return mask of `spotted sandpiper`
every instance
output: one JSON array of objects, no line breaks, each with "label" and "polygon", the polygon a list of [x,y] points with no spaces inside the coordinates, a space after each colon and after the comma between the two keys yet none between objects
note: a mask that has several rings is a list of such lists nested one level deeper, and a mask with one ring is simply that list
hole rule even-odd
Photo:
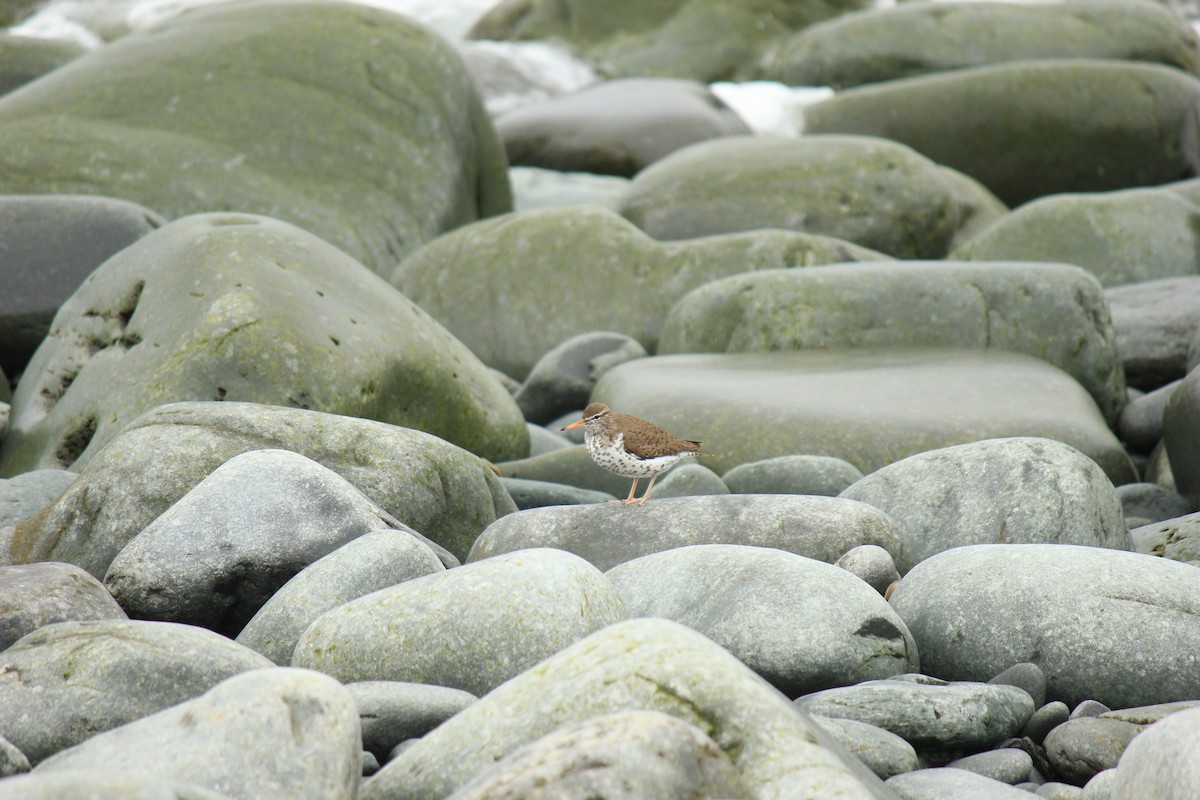
[{"label": "spotted sandpiper", "polygon": [[[620,476],[633,478],[633,485],[623,505],[644,504],[649,497],[657,476],[667,471],[685,456],[708,455],[700,450],[701,442],[680,438],[647,421],[631,415],[614,412],[603,403],[592,402],[583,410],[583,418],[561,429],[569,430],[585,426],[585,443],[592,458],[601,467]],[[642,497],[634,499],[638,480],[647,477],[651,479]]]}]

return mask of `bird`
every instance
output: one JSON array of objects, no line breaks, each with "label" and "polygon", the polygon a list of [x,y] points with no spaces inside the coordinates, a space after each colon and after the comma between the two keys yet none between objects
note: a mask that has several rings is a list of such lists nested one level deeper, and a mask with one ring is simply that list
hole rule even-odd
[{"label": "bird", "polygon": [[[583,410],[582,419],[563,427],[563,431],[585,427],[585,444],[593,460],[600,466],[608,471],[634,480],[629,495],[622,503],[626,506],[634,504],[644,505],[650,494],[657,477],[671,468],[681,459],[688,456],[712,455],[701,450],[701,442],[680,438],[645,420],[628,414],[614,412],[604,403],[592,402]],[[639,480],[647,477],[651,480],[641,498],[634,498]]]}]

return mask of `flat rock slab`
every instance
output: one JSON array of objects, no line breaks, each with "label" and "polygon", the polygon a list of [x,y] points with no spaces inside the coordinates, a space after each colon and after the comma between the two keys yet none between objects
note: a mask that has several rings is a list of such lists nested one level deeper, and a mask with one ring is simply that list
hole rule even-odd
[{"label": "flat rock slab", "polygon": [[5,142],[0,194],[100,194],[136,201],[172,219],[200,212],[231,210],[269,215],[311,231],[376,270],[390,270],[403,254],[449,228],[512,208],[503,145],[490,122],[466,66],[451,43],[405,16],[355,4],[254,2],[197,9],[88,53],[29,90],[0,99],[0,136]]},{"label": "flat rock slab", "polygon": [[777,549],[736,545],[698,545],[672,549],[622,563],[606,573],[632,617],[660,617],[680,622],[720,644],[790,697],[822,689],[919,670],[918,650],[903,623],[879,593],[847,571],[834,566]]},{"label": "flat rock slab", "polygon": [[652,499],[643,506],[597,505],[530,509],[506,516],[487,528],[479,537],[467,559],[473,562],[503,553],[534,547],[554,547],[577,554],[604,571],[642,556],[689,545],[710,544],[735,544],[774,548],[830,563],[858,544],[875,544],[887,550],[907,570],[912,561],[898,525],[888,516],[867,504],[827,497],[782,495],[714,495],[679,498]]},{"label": "flat rock slab", "polygon": [[986,680],[1018,661],[1036,663],[1045,674],[1047,698],[1074,704],[1094,698],[1112,709],[1200,698],[1200,672],[1177,668],[1200,650],[1200,586],[1194,566],[1138,553],[1061,544],[986,544],[954,548],[923,561],[907,574],[891,596],[891,603],[908,625],[919,646],[923,671],[945,679]]},{"label": "flat rock slab", "polygon": [[99,732],[109,730],[194,697],[235,674],[273,666],[268,659],[217,634],[197,627],[171,623],[139,621],[87,621],[54,623],[33,631],[0,654],[0,735],[19,747],[34,764]]},{"label": "flat rock slab", "polygon": [[[1194,109],[1200,100],[1200,79],[1167,66],[1115,60],[1050,59],[1021,61],[946,72],[871,85],[850,90],[805,108],[806,134],[860,134],[886,137],[905,144],[939,163],[974,177],[1011,207],[1041,196],[1069,192],[1094,192],[1165,183],[1200,174],[1200,153],[1194,145],[1195,129]],[[1104,126],[1095,125],[1097,117],[1107,120]]]},{"label": "flat rock slab", "polygon": [[407,800],[447,796],[520,747],[570,723],[608,713],[634,710],[661,711],[698,727],[730,758],[750,796],[767,800],[790,798],[890,798],[879,779],[804,714],[799,714],[784,697],[718,645],[682,625],[661,619],[638,619],[607,627],[505,683],[406,749],[363,785],[362,800]]},{"label": "flat rock slab", "polygon": [[32,518],[0,531],[0,560],[20,564],[53,559],[76,564],[101,578],[114,558],[131,539],[222,464],[243,452],[277,447],[305,455],[341,475],[390,514],[463,558],[480,532],[499,516],[516,509],[511,499],[485,461],[431,434],[369,420],[298,409],[234,402],[200,402],[163,405],[135,421],[80,472],[78,479],[57,501]]},{"label": "flat rock slab", "polygon": [[361,773],[361,747],[357,710],[347,690],[328,676],[305,670],[280,667],[254,671],[225,680],[201,696],[94,737],[41,763],[33,774],[83,771],[137,772],[184,781],[234,797],[284,796],[301,800],[354,800]]},{"label": "flat rock slab", "polygon": [[528,436],[523,417],[508,392],[465,346],[389,285],[346,254],[305,231],[276,219],[236,214],[202,214],[178,220],[141,239],[100,266],[60,309],[49,335],[38,349],[13,396],[11,425],[0,450],[0,474],[10,475],[37,468],[82,466],[139,414],[165,403],[190,400],[247,401],[357,416],[425,430],[494,461],[520,457],[528,453]]},{"label": "flat rock slab", "polygon": [[528,549],[407,581],[350,601],[323,614],[305,630],[295,647],[292,664],[326,672],[344,682],[383,680],[427,683],[465,690],[478,696],[485,694],[513,676],[601,628],[628,618],[619,594],[596,568],[577,556],[555,549]]},{"label": "flat rock slab", "polygon": [[1064,443],[1048,439],[1023,437],[991,439],[920,453],[877,470],[844,491],[841,496],[873,505],[891,515],[904,531],[915,560],[920,561],[942,551],[967,544],[998,543],[1057,543],[1132,550],[1119,495],[1096,462]]},{"label": "flat rock slab", "polygon": [[1040,358],[1072,375],[1089,391],[1109,422],[1114,424],[1127,400],[1116,339],[1100,284],[1085,270],[1065,264],[1019,262],[864,262],[799,270],[764,270],[713,281],[688,293],[673,306],[664,325],[657,353],[728,353],[871,347],[977,347],[1022,353]]},{"label": "flat rock slab", "polygon": [[57,622],[109,619],[114,620],[126,619],[127,615],[99,581],[77,566],[56,562],[41,562],[27,565],[0,566],[0,651],[4,650],[26,634],[42,626]]},{"label": "flat rock slab", "polygon": [[775,456],[803,453],[837,456],[868,473],[916,453],[983,439],[1011,436],[1038,436],[1066,442],[1095,460],[1115,485],[1135,480],[1132,464],[1090,396],[1073,378],[1042,361],[1014,353],[937,348],[855,348],[836,351],[813,351],[754,354],[658,356],[620,365],[602,377],[592,396],[615,409],[647,419],[676,434],[702,440],[715,456],[701,460],[719,473],[741,464]]}]

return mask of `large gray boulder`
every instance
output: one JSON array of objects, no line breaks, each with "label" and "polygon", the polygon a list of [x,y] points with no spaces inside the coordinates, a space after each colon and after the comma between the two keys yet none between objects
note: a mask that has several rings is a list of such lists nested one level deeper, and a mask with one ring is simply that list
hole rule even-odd
[{"label": "large gray boulder", "polygon": [[[4,258],[5,290],[0,296],[0,367],[15,376],[21,372],[46,335],[61,304],[70,297],[89,274],[110,257],[166,222],[160,215],[137,204],[112,198],[69,195],[0,196],[0,250]],[[9,39],[0,33],[0,57]]]},{"label": "large gray boulder", "polygon": [[1135,480],[1132,464],[1089,394],[1070,376],[1038,358],[991,349],[858,347],[849,349],[737,354],[701,354],[660,356],[624,363],[604,375],[592,395],[617,410],[647,419],[680,436],[701,440],[713,455],[702,462],[721,473],[737,465],[780,455],[811,453],[841,457],[868,473],[913,454],[983,439],[1016,436],[1052,438],[1073,446],[1097,462],[1115,485]]},{"label": "large gray boulder", "polygon": [[1146,281],[1106,289],[1105,296],[1109,306],[1117,339],[1117,347],[1129,385],[1144,390],[1153,390],[1186,375],[1189,367],[1189,349],[1200,328],[1200,275]]},{"label": "large gray boulder", "polygon": [[527,454],[528,436],[519,410],[499,381],[458,341],[411,302],[344,253],[292,225],[268,218],[228,214],[205,214],[179,220],[156,231],[104,263],[59,310],[50,334],[33,358],[14,395],[11,426],[0,450],[0,474],[9,475],[38,468],[82,466],[137,415],[164,403],[186,400],[251,401],[358,416],[426,430],[495,461]]},{"label": "large gray boulder", "polygon": [[913,2],[840,16],[805,28],[772,49],[763,60],[762,76],[794,85],[846,87],[936,72],[1002,62],[1052,58],[1111,58],[1161,63],[1194,73],[1200,71],[1200,40],[1184,19],[1173,10],[1156,4],[1125,0],[1096,3],[1085,0],[1072,0],[1051,4],[1029,4],[1006,2],[978,2],[949,5],[935,2]]},{"label": "large gray boulder", "polygon": [[331,674],[343,682],[382,680],[427,683],[466,690],[476,695],[485,694],[513,676],[601,628],[628,618],[621,599],[601,573],[581,558],[559,550],[537,549],[512,553],[401,583],[350,601],[323,614],[305,630],[295,647],[292,664]]},{"label": "large gray boulder", "polygon": [[42,562],[28,565],[0,566],[0,652],[25,635],[45,625],[67,621],[127,619],[127,615],[98,580],[74,565],[52,562]]},{"label": "large gray boulder", "polygon": [[[36,514],[60,496],[77,478],[77,474],[65,470],[49,469],[23,473],[12,478],[0,480],[0,529],[19,522]],[[0,425],[0,439],[3,438],[3,425]]]},{"label": "large gray boulder", "polygon": [[1113,709],[1200,697],[1200,673],[1177,668],[1200,648],[1200,586],[1193,566],[1137,553],[1061,544],[986,544],[954,548],[923,561],[904,577],[890,598],[892,605],[909,627],[920,649],[923,671],[950,680],[986,680],[1016,662],[1033,662],[1045,673],[1047,698],[1062,700],[1072,706],[1085,699],[1095,699]]},{"label": "large gray boulder", "polygon": [[909,347],[948,346],[993,348],[1037,356],[1071,375],[1089,391],[1109,422],[1114,424],[1126,401],[1125,382],[1105,299],[1098,281],[1077,267],[1064,264],[1012,263],[906,262],[858,263],[808,269],[759,271],[713,281],[688,293],[671,308],[660,337],[657,354],[772,351],[876,346]]},{"label": "large gray boulder", "polygon": [[137,618],[181,622],[207,627],[230,637],[235,636],[285,582],[321,557],[367,533],[404,527],[340,475],[304,456],[285,450],[262,450],[241,454],[222,465],[142,530],[114,558],[105,575],[105,585],[125,610]]},{"label": "large gray boulder", "polygon": [[1040,198],[1024,205],[986,227],[951,254],[953,258],[978,261],[1012,260],[1074,263],[1092,273],[1105,287],[1200,274],[1200,207],[1174,191],[1162,189],[1129,189],[1115,192],[1065,194]]},{"label": "large gray boulder", "polygon": [[1003,205],[972,181],[894,141],[865,136],[806,136],[802,137],[745,136],[723,138],[685,147],[637,174],[617,210],[656,240],[678,240],[763,228],[779,228],[836,237],[900,258],[941,258],[963,228],[972,228],[1003,215]]},{"label": "large gray boulder", "polygon": [[511,679],[406,749],[363,785],[362,800],[400,800],[447,796],[518,748],[567,724],[598,715],[629,710],[661,711],[700,727],[732,761],[750,795],[763,800],[803,797],[892,798],[876,777],[809,718],[797,712],[785,698],[719,646],[686,627],[662,619],[638,619],[608,627]]},{"label": "large gray boulder", "polygon": [[356,707],[347,690],[328,676],[304,670],[274,667],[229,678],[201,696],[107,732],[60,753],[35,768],[34,774],[89,772],[143,773],[183,781],[237,798],[285,796],[299,800],[352,800],[356,797],[361,770],[361,742]]},{"label": "large gray boulder", "polygon": [[100,194],[136,201],[171,218],[209,211],[235,211],[270,215],[307,229],[377,271],[390,270],[402,255],[449,228],[512,208],[503,150],[461,57],[448,41],[401,15],[356,4],[269,0],[206,6],[93,51],[22,91],[0,99],[0,135],[7,151],[0,194]]},{"label": "large gray boulder", "polygon": [[947,72],[859,87],[805,108],[806,132],[816,134],[844,133],[886,137],[905,144],[937,162],[974,177],[1008,205],[1016,206],[1043,195],[1071,192],[1093,192],[1159,184],[1200,174],[1200,150],[1196,146],[1195,108],[1200,101],[1200,79],[1170,67],[1116,60],[1055,59],[1022,61]]},{"label": "large gray boulder", "polygon": [[380,763],[385,763],[394,749],[404,741],[421,737],[477,700],[475,696],[465,691],[436,685],[391,681],[368,681],[345,684],[359,711],[364,751],[374,754]]},{"label": "large gray boulder", "polygon": [[30,633],[0,653],[0,734],[18,747],[35,764],[57,752],[100,733],[193,698],[235,674],[273,666],[268,659],[217,634],[196,627],[172,623],[124,620],[120,621],[78,621],[50,624]]},{"label": "large gray boulder", "polygon": [[361,535],[307,566],[271,595],[237,635],[237,642],[267,656],[280,665],[290,665],[296,642],[311,623],[325,612],[358,597],[419,577],[440,572],[445,568],[434,552],[420,540],[404,530],[384,529]]},{"label": "large gray boulder", "polygon": [[603,570],[654,553],[692,545],[727,544],[779,549],[831,564],[851,548],[865,544],[881,546],[906,569],[912,564],[907,546],[895,522],[881,511],[865,504],[836,498],[792,495],[717,495],[697,497],[653,499],[639,508],[605,504],[583,506],[535,508],[506,516],[484,530],[468,555],[469,562],[534,547],[552,547],[575,553]]},{"label": "large gray boulder", "polygon": [[[632,337],[653,353],[665,315],[672,304],[689,290],[715,279],[750,270],[878,259],[881,254],[831,237],[776,230],[755,231],[688,242],[659,243],[612,211],[598,207],[572,207],[519,213],[477,223],[437,238],[399,263],[390,281],[449,330],[487,364],[521,380],[545,353],[573,335],[598,330],[612,331]],[[621,303],[597,302],[596,285],[604,285],[603,297],[621,298]]]},{"label": "large gray boulder", "polygon": [[1117,767],[1111,796],[1113,800],[1133,800],[1144,797],[1153,797],[1157,800],[1185,800],[1194,787],[1200,784],[1200,709],[1193,708],[1169,715],[1147,728],[1132,741],[1122,755]]},{"label": "large gray boulder", "polygon": [[81,471],[79,477],[61,497],[32,518],[0,530],[0,561],[19,563],[53,560],[75,563],[100,578],[123,547],[155,519],[222,464],[241,453],[270,448],[286,449],[305,455],[342,476],[390,514],[448,549],[461,560],[482,529],[516,507],[490,467],[479,458],[430,434],[374,421],[298,409],[233,402],[199,402],[163,405],[133,422]]},{"label": "large gray boulder", "polygon": [[1130,550],[1132,546],[1122,511],[1122,503],[1108,478],[1094,461],[1065,443],[1041,438],[997,438],[916,454],[871,473],[844,491],[840,496],[869,504],[886,512],[901,526],[915,562],[956,546],[989,543],[1057,543]]},{"label": "large gray boulder", "polygon": [[738,545],[698,545],[667,550],[621,564],[606,573],[632,617],[660,617],[679,622],[706,635],[790,697],[827,688],[917,671],[920,665],[916,646],[903,623],[879,593],[850,573],[832,565],[776,549]]}]

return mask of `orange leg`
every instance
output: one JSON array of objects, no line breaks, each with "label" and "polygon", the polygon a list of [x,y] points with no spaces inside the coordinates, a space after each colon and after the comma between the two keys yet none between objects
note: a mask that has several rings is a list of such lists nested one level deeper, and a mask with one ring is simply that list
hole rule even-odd
[{"label": "orange leg", "polygon": [[629,505],[630,503],[635,502],[633,499],[639,479],[635,478],[629,494],[624,501],[616,500],[606,501],[610,503],[617,502],[621,502],[625,505]]},{"label": "orange leg", "polygon": [[629,498],[624,501],[625,506],[635,503],[643,506],[649,496],[657,477],[657,473],[652,476],[652,477],[642,497],[637,499],[633,499],[633,494],[632,490]]}]

